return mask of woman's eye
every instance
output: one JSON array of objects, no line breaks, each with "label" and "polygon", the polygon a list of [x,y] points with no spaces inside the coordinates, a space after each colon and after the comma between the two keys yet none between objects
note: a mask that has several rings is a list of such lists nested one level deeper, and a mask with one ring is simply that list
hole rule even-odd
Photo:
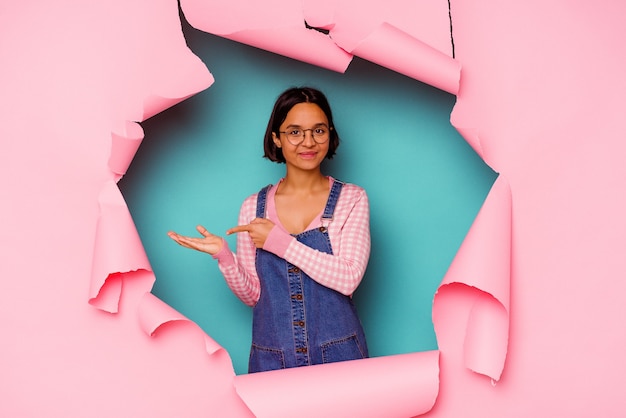
[{"label": "woman's eye", "polygon": [[293,136],[301,136],[302,132],[301,130],[297,129],[293,129],[288,132],[288,135]]},{"label": "woman's eye", "polygon": [[327,132],[325,128],[316,128],[314,132],[315,132],[316,135],[323,135]]}]

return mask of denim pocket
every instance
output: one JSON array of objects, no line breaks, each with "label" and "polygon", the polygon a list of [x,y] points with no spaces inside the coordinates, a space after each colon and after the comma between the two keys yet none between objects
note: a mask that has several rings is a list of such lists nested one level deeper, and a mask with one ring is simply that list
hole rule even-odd
[{"label": "denim pocket", "polygon": [[360,359],[364,358],[364,353],[358,340],[356,334],[352,334],[352,335],[321,344],[322,358],[323,363],[328,363],[351,360]]},{"label": "denim pocket", "polygon": [[249,373],[281,369],[285,369],[285,362],[283,350],[279,349],[263,347],[252,343],[249,362]]}]

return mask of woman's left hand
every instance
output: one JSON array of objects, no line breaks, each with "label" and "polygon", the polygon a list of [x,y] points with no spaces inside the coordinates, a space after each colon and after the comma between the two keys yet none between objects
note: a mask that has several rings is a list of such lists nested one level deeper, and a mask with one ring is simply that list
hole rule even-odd
[{"label": "woman's left hand", "polygon": [[262,248],[270,232],[275,225],[272,221],[264,218],[254,218],[249,224],[245,225],[240,225],[227,230],[226,234],[229,235],[235,233],[244,232],[248,232],[253,242],[257,248]]}]

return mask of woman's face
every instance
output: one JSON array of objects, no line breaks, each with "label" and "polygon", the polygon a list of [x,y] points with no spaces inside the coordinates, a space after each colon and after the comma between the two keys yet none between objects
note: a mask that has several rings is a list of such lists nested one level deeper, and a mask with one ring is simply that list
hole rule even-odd
[{"label": "woman's face", "polygon": [[[300,103],[293,106],[280,126],[278,135],[273,132],[273,140],[277,147],[281,148],[284,157],[288,168],[295,168],[303,170],[317,170],[327,154],[329,146],[330,129],[326,115],[318,105],[311,103]],[[288,133],[304,132],[304,138],[289,137]],[[322,134],[325,130],[326,135]]]}]

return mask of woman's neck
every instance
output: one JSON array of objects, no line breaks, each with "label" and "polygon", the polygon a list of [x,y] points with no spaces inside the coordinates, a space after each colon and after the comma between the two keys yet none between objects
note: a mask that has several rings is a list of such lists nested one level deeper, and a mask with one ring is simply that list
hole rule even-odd
[{"label": "woman's neck", "polygon": [[308,193],[320,190],[325,190],[328,186],[328,178],[322,174],[320,170],[312,171],[308,171],[288,170],[280,186],[281,192],[300,193],[298,192]]}]

